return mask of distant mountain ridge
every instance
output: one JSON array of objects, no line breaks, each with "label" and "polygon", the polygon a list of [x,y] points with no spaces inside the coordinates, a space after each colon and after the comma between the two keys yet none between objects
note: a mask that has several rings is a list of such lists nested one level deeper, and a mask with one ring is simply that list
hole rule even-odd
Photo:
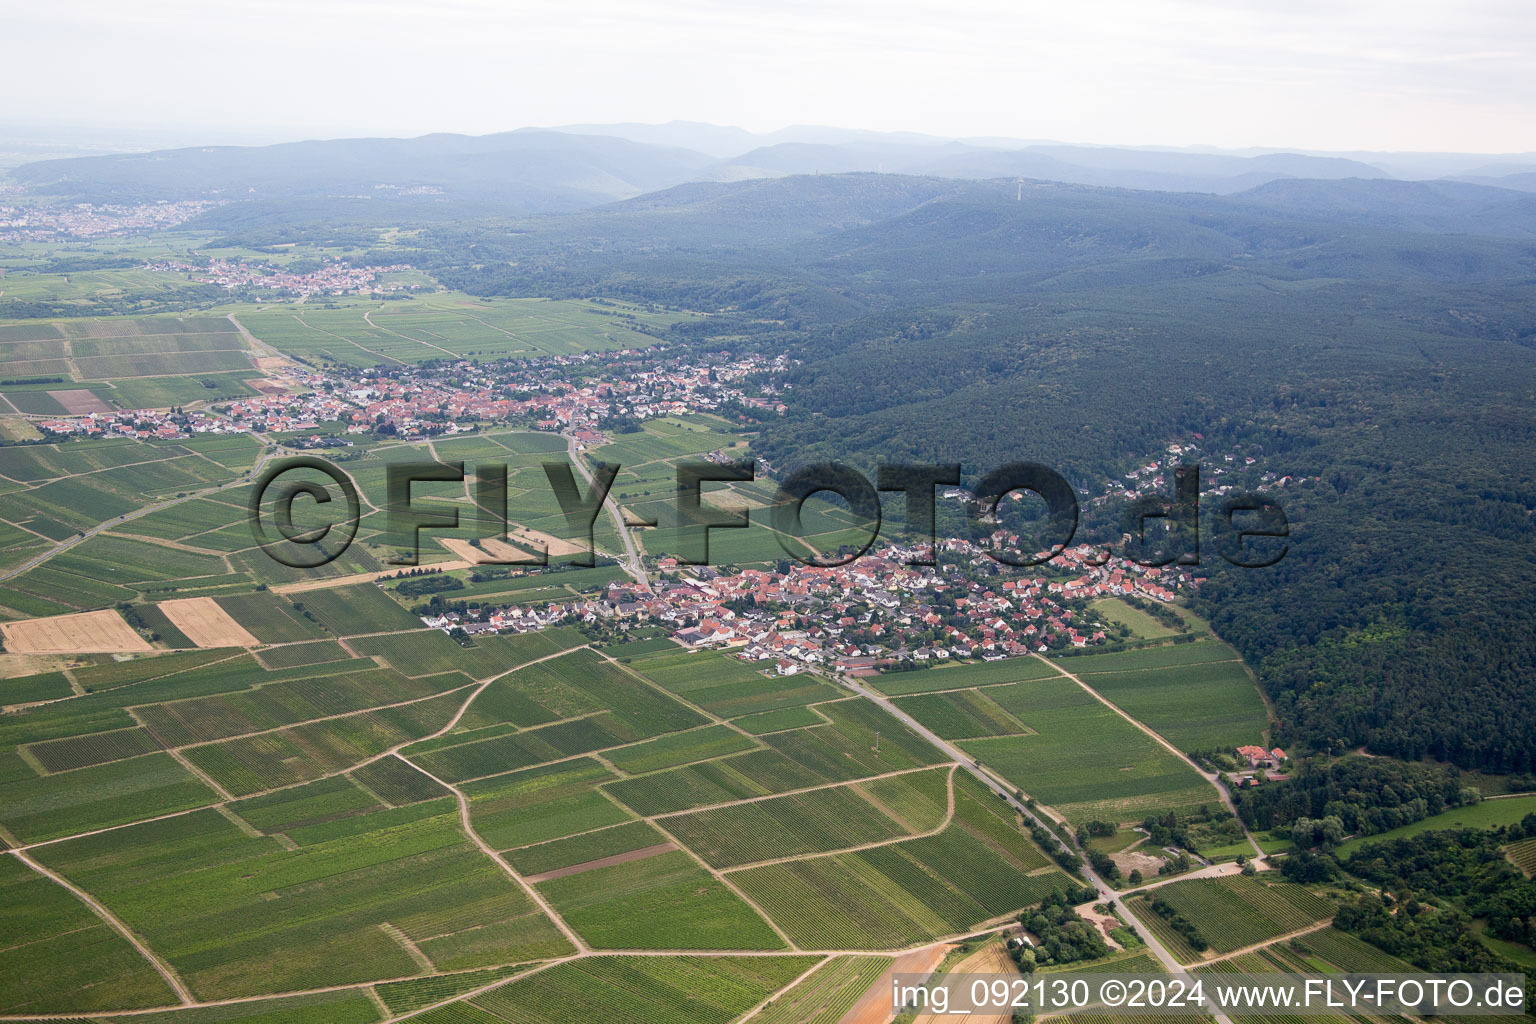
[{"label": "distant mountain ridge", "polygon": [[[581,125],[560,129],[524,129],[481,136],[434,134],[411,139],[372,138],[306,141],[264,146],[214,146],[38,161],[14,168],[9,177],[32,192],[89,201],[131,202],[199,198],[311,207],[316,200],[381,201],[390,207],[435,208],[434,220],[452,215],[456,203],[483,215],[488,205],[513,215],[578,211],[687,183],[857,172],[904,174],[955,180],[1021,178],[1150,191],[1236,194],[1283,180],[1393,179],[1387,166],[1360,157],[1286,152],[1242,153],[937,138],[911,133],[886,133],[799,126],[765,134],[708,124],[673,122],[662,125]],[[1536,189],[1529,159],[1468,157],[1459,165],[1439,161],[1435,169],[1464,172],[1482,185]]]}]

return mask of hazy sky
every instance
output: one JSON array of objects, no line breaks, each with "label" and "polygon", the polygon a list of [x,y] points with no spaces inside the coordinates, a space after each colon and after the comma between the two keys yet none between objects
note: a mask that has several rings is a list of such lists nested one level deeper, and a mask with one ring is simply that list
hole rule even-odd
[{"label": "hazy sky", "polygon": [[1536,5],[1530,0],[1069,0],[1047,4],[1020,0],[641,0],[432,0],[2,0],[4,55],[0,70],[7,120],[148,128],[196,138],[199,133],[271,138],[454,131],[474,133],[576,122],[699,120],[769,130],[795,123],[1100,143],[1510,152],[1536,150]]}]

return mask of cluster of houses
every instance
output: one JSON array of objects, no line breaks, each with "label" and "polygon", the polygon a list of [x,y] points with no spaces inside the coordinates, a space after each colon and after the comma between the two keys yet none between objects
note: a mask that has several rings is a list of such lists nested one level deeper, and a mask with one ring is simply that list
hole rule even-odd
[{"label": "cluster of houses", "polygon": [[354,404],[344,417],[354,431],[370,430],[387,421],[403,436],[440,432],[444,423],[530,421],[538,429],[576,433],[586,430],[588,443],[602,442],[601,423],[619,419],[643,420],[668,415],[715,411],[732,402],[782,413],[784,406],[774,397],[750,393],[743,383],[747,377],[785,368],[785,358],[770,359],[754,353],[739,357],[700,357],[695,361],[668,361],[657,367],[657,352],[627,349],[598,358],[588,354],[525,361],[471,362],[439,362],[430,366],[378,367],[363,370],[338,393]]},{"label": "cluster of houses", "polygon": [[[1251,484],[1251,479],[1242,484],[1237,482],[1237,474],[1258,464],[1256,457],[1227,453],[1215,462],[1206,460],[1199,443],[1205,441],[1202,434],[1194,433],[1190,441],[1169,443],[1161,457],[1152,459],[1124,475],[1125,484],[1113,488],[1095,501],[1133,499],[1149,495],[1170,495],[1170,472],[1181,464],[1195,462],[1200,464],[1202,498],[1208,498],[1223,495]],[[1308,479],[1264,471],[1256,481],[1266,488],[1282,488],[1297,485]],[[1217,479],[1226,476],[1227,482]],[[1321,478],[1309,478],[1315,482]]]},{"label": "cluster of houses", "polygon": [[528,605],[517,605],[496,609],[483,618],[463,612],[452,611],[437,615],[424,616],[422,620],[429,628],[451,631],[457,628],[472,636],[490,633],[522,633],[540,630],[567,620],[573,614],[570,607],[552,603],[544,606]]},{"label": "cluster of houses", "polygon": [[172,260],[157,261],[144,264],[146,270],[187,274],[190,281],[220,285],[227,290],[256,289],[301,297],[320,295],[337,296],[353,292],[397,292],[414,290],[416,286],[395,282],[378,282],[381,276],[412,270],[410,265],[356,266],[329,259],[318,269],[306,272],[293,272],[276,265],[210,257],[204,265]]},{"label": "cluster of houses", "polygon": [[[943,568],[908,565],[915,550],[892,546],[839,567],[813,567],[791,562],[786,571],[750,568],[728,575],[710,567],[682,566],[670,557],[658,561],[659,581],[648,589],[632,584],[612,584],[600,597],[544,606],[481,609],[477,619],[463,613],[423,618],[432,628],[478,631],[520,631],[570,619],[592,623],[621,620],[666,628],[673,640],[686,647],[730,649],[742,660],[771,666],[778,675],[792,675],[813,667],[865,675],[893,663],[942,661],[951,658],[994,660],[1064,647],[1083,647],[1105,640],[1103,631],[1078,623],[1081,616],[1064,602],[1117,592],[1167,600],[1177,585],[1193,583],[1186,574],[1119,561],[1082,567],[1082,575],[1060,580],[1043,576],[991,579],[966,571],[963,555],[977,568],[991,568],[981,548],[966,541],[947,541]],[[1078,560],[1066,563],[1070,573],[1082,566],[1082,552],[1072,549]]]},{"label": "cluster of houses", "polygon": [[218,203],[203,200],[171,201],[138,204],[104,204],[78,203],[63,205],[0,206],[0,242],[45,241],[62,237],[89,238],[167,228],[188,220]]},{"label": "cluster of houses", "polygon": [[1268,749],[1255,745],[1245,745],[1234,748],[1239,764],[1247,766],[1232,774],[1231,782],[1240,787],[1252,787],[1260,785],[1261,779],[1272,782],[1285,781],[1290,777],[1286,770],[1288,755],[1279,747]]},{"label": "cluster of houses", "polygon": [[226,419],[195,411],[185,412],[177,410],[119,410],[104,412],[96,412],[70,417],[55,417],[34,421],[35,426],[46,433],[103,438],[131,438],[139,440],[157,439],[168,440],[188,437],[196,434],[241,432],[239,428]]},{"label": "cluster of houses", "polygon": [[642,420],[657,416],[714,410],[730,402],[783,411],[776,399],[748,393],[741,382],[750,375],[782,369],[784,362],[756,355],[671,363],[662,369],[634,371],[625,360],[655,359],[654,354],[625,349],[596,365],[583,365],[581,374],[563,372],[569,364],[592,364],[592,355],[556,357],[530,362],[473,363],[468,361],[357,370],[353,378],[292,363],[271,369],[268,376],[254,383],[261,393],[216,405],[211,411],[119,410],[50,417],[34,422],[39,429],[58,435],[175,439],[206,432],[293,433],[319,430],[322,424],[344,422],[348,433],[359,434],[385,429],[404,439],[468,432],[487,422],[523,422],[540,429],[568,433],[584,446],[600,445],[609,439],[600,426],[622,416]]}]

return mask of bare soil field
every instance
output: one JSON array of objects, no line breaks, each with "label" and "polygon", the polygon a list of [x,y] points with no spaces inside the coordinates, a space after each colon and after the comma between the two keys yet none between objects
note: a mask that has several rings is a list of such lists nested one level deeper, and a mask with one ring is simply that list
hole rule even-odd
[{"label": "bare soil field", "polygon": [[[402,571],[413,567],[398,567],[385,570],[324,579],[308,580],[295,583],[270,586],[270,591],[275,594],[285,594],[298,593],[376,581],[383,578],[395,576]],[[425,563],[420,567],[445,570],[472,568],[473,563],[467,560],[452,560],[443,562]]]},{"label": "bare soil field", "polygon": [[1124,875],[1128,876],[1132,870],[1140,870],[1145,877],[1154,877],[1165,862],[1164,858],[1146,852],[1139,848],[1146,842],[1144,838],[1125,849],[1111,854],[1111,859]]},{"label": "bare soil field", "polygon": [[953,946],[947,943],[939,943],[897,957],[888,968],[857,1003],[843,1016],[839,1024],[888,1024],[894,1015],[891,1009],[892,977],[897,974],[929,974],[935,969]]},{"label": "bare soil field", "polygon": [[[949,970],[949,974],[990,974],[1018,976],[1018,971],[1001,940],[989,944],[963,960]],[[924,1013],[917,1016],[914,1024],[1009,1024],[1013,1020],[1011,1010],[997,1013],[965,1014],[944,1014]],[[889,1000],[889,984],[884,994]]]},{"label": "bare soil field", "polygon": [[1100,901],[1096,899],[1074,908],[1080,916],[1098,928],[1106,942],[1112,950],[1118,950],[1123,948],[1120,944],[1111,934],[1112,930],[1121,927],[1121,922],[1111,914],[1101,912],[1094,908]]},{"label": "bare soil field", "polygon": [[99,610],[0,624],[7,651],[24,654],[69,653],[105,653],[131,651],[150,651],[152,647],[114,610]]},{"label": "bare soil field", "polygon": [[169,620],[200,648],[233,647],[255,647],[261,642],[242,626],[210,597],[195,597],[162,602],[159,607]]},{"label": "bare soil field", "polygon": [[48,395],[60,403],[67,413],[77,415],[95,412],[105,413],[110,411],[110,407],[94,392],[82,389],[47,391]]},{"label": "bare soil field", "polygon": [[526,562],[541,548],[546,548],[551,556],[557,557],[585,552],[584,546],[541,532],[518,527],[510,531],[510,537],[516,544],[496,539],[481,539],[478,549],[467,540],[447,538],[438,538],[439,542],[450,551],[468,561],[478,564],[484,564],[499,559]]},{"label": "bare soil field", "polygon": [[0,656],[0,679],[5,679],[57,671],[76,666],[83,662],[68,655],[52,654],[23,654],[12,652],[2,652]]}]

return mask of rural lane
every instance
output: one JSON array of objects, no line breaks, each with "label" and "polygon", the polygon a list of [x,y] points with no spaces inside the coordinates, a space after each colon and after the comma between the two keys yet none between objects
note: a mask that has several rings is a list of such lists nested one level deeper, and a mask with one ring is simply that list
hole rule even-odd
[{"label": "rural lane", "polygon": [[[165,500],[148,505],[99,524],[8,570],[0,572],[0,582],[21,574],[43,563],[94,536],[160,510],[243,485],[248,481],[242,478],[226,484],[187,493],[180,497]],[[269,460],[278,456],[282,452],[270,452],[262,455],[247,474],[254,479]]]},{"label": "rural lane", "polygon": [[[622,510],[610,492],[605,498],[604,505],[614,522],[616,529],[625,548],[625,554],[620,560],[620,566],[641,586],[649,592],[650,586],[640,554],[623,516]],[[575,436],[565,434],[569,458],[586,481],[590,488],[594,482],[593,474],[579,454],[579,447]]]},{"label": "rural lane", "polygon": [[[888,699],[852,678],[841,680],[849,689],[874,703],[942,751],[946,753],[1027,819],[1045,826],[1044,822],[1011,792],[977,766],[968,755],[921,724],[897,707]],[[1090,864],[1083,862],[1082,871],[1104,901],[1114,901],[1137,928],[1138,934],[1170,973],[1180,973],[1185,969],[1123,900],[1122,895],[1110,887],[1092,868]],[[1211,1010],[1218,1024],[1232,1024],[1231,1019],[1219,1010]]]},{"label": "rural lane", "polygon": [[1106,698],[1076,675],[1068,671],[1057,663],[1037,653],[1031,656],[1050,666],[1160,745],[1182,761],[1213,786],[1226,810],[1235,817],[1256,857],[1263,858],[1265,854],[1238,815],[1236,807],[1228,791],[1217,774],[1204,769],[1165,738]]}]

